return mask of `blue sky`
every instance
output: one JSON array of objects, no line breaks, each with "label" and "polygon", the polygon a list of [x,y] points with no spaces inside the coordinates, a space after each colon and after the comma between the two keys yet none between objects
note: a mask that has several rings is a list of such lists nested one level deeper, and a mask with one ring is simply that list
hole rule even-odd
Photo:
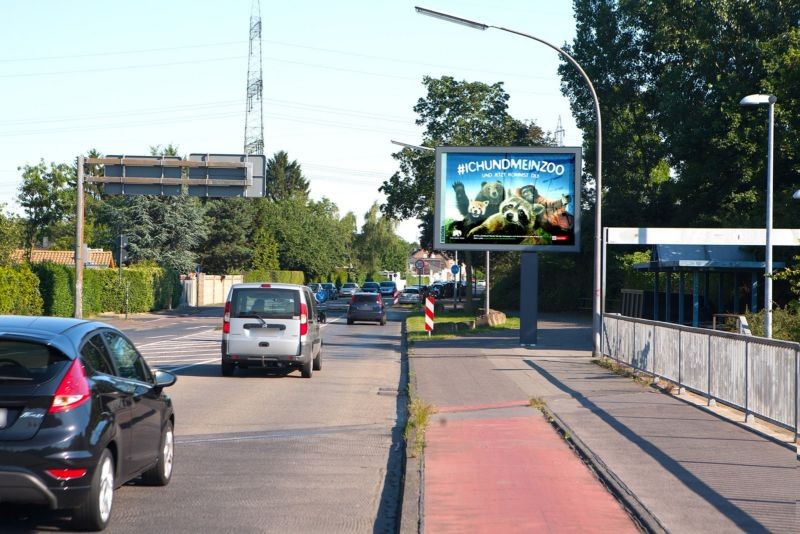
[{"label": "blue sky", "polygon": [[[352,210],[360,220],[374,201],[383,201],[377,187],[396,170],[391,139],[417,144],[422,134],[412,107],[424,94],[421,81],[424,74],[491,83],[502,81],[511,96],[510,112],[519,119],[533,119],[546,130],[554,131],[560,116],[568,147],[582,144],[557,76],[558,55],[542,44],[495,30],[482,32],[416,14],[415,4],[533,34],[561,46],[575,35],[571,2],[530,0],[418,0],[368,1],[364,0],[272,2],[261,0],[265,154],[284,150],[301,164],[315,198],[329,197],[343,214]],[[165,0],[109,1],[8,0],[0,8],[0,202],[13,212],[21,180],[18,167],[40,161],[69,162],[93,147],[105,154],[147,154],[151,145],[177,144],[181,155],[197,152],[239,153],[243,150],[250,0]],[[416,221],[401,223],[399,233],[408,240],[416,241]]]}]

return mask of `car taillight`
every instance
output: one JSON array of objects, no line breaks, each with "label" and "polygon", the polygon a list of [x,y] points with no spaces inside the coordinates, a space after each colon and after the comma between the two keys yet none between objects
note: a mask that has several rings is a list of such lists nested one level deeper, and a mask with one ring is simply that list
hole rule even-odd
[{"label": "car taillight", "polygon": [[90,390],[80,360],[77,359],[72,362],[68,371],[57,388],[49,413],[64,412],[72,409],[86,402],[90,397]]},{"label": "car taillight", "polygon": [[355,295],[354,293],[351,297],[350,303],[348,304],[353,304],[355,301]]},{"label": "car taillight", "polygon": [[305,303],[300,303],[300,335],[303,336],[307,334],[308,330],[308,314],[307,307]]},{"label": "car taillight", "polygon": [[230,301],[225,303],[223,322],[223,333],[230,333],[230,313],[231,305]]},{"label": "car taillight", "polygon": [[55,468],[51,469],[46,469],[46,471],[49,475],[58,480],[70,480],[82,477],[87,473],[87,469],[73,468]]}]

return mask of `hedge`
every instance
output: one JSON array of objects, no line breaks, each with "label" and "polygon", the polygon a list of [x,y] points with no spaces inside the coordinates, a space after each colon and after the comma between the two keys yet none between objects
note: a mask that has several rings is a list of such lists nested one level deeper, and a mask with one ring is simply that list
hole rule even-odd
[{"label": "hedge", "polygon": [[273,270],[260,269],[244,273],[243,278],[244,282],[264,282],[289,283],[303,285],[305,282],[305,274],[301,271]]},{"label": "hedge", "polygon": [[18,266],[0,266],[0,314],[25,315],[38,315],[42,314],[43,302],[39,290],[39,280],[26,263]]},{"label": "hedge", "polygon": [[[154,265],[140,265],[122,269],[122,281],[118,270],[106,269],[85,269],[83,288],[83,315],[94,315],[104,312],[122,313],[126,311],[125,293],[127,287],[128,297],[127,311],[133,313],[172,308],[179,304],[182,288],[177,272]],[[45,315],[64,316],[74,316],[74,306],[75,276],[74,267],[51,263],[39,263],[31,267],[40,280],[40,290],[43,302],[42,310]]]}]

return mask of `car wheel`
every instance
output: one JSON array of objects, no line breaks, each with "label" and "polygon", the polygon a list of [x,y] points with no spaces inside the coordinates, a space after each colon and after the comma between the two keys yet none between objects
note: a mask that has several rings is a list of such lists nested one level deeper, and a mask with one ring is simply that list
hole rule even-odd
[{"label": "car wheel", "polygon": [[302,378],[312,378],[313,363],[312,359],[308,357],[308,360],[302,364],[301,373]]},{"label": "car wheel", "polygon": [[351,319],[347,319],[347,325],[353,325],[354,323],[355,322]]},{"label": "car wheel", "polygon": [[321,363],[322,355],[322,346],[320,346],[320,348],[316,357],[314,358],[313,363],[313,370],[316,371],[320,371],[322,366],[322,361]]},{"label": "car wheel", "polygon": [[114,479],[114,462],[111,454],[107,448],[102,452],[91,482],[91,487],[84,503],[74,509],[72,520],[74,526],[79,529],[99,531],[106,528],[110,520],[113,505]]},{"label": "car wheel", "polygon": [[381,326],[385,326],[387,321],[386,322],[386,318],[385,317],[381,319],[380,324]]},{"label": "car wheel", "polygon": [[173,467],[174,453],[174,435],[172,422],[168,421],[162,434],[157,464],[149,470],[143,473],[142,477],[145,484],[155,486],[166,486],[170,481]]},{"label": "car wheel", "polygon": [[235,365],[232,363],[223,361],[221,364],[221,372],[222,376],[228,377],[233,376],[235,369]]}]

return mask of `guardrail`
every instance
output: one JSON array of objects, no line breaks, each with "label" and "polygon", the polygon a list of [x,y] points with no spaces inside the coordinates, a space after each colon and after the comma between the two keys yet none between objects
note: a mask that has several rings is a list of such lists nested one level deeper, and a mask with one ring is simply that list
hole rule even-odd
[{"label": "guardrail", "polygon": [[800,434],[798,426],[800,370],[800,344],[740,334],[684,326],[612,314],[603,314],[602,354],[636,369],[673,382],[678,386],[706,396],[711,406],[718,401],[743,410],[748,422],[754,415],[795,432],[796,440]]}]

